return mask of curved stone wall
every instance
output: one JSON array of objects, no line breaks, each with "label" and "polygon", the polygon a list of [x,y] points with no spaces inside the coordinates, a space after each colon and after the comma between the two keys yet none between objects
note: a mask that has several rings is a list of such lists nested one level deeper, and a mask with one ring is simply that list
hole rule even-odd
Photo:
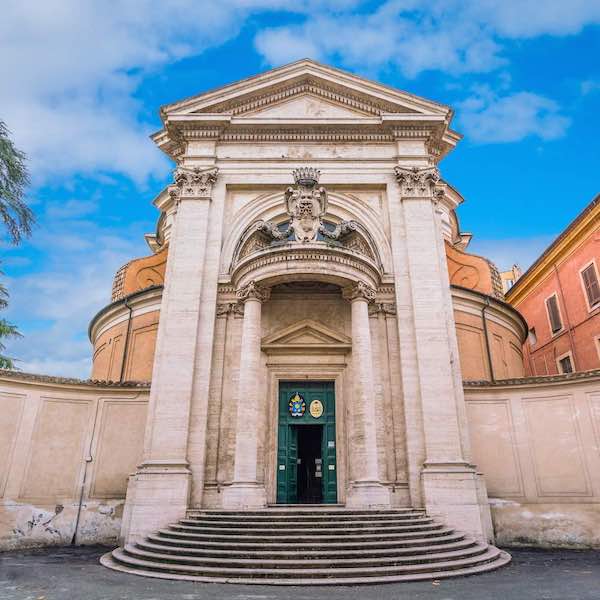
[{"label": "curved stone wall", "polygon": [[505,302],[469,289],[453,286],[452,293],[455,319],[463,380],[467,381],[478,380],[499,380],[524,376],[524,368],[522,346],[527,334],[526,323],[517,311]]},{"label": "curved stone wall", "polygon": [[498,545],[513,545],[563,547],[600,547],[600,370],[568,375],[524,378],[495,383],[465,383],[465,395],[473,460],[485,477],[494,525]]},{"label": "curved stone wall", "polygon": [[143,384],[120,386],[61,378],[36,376],[0,370],[0,550],[42,545],[80,543],[115,543],[120,531],[127,481],[141,459],[148,398],[148,386]]},{"label": "curved stone wall", "polygon": [[162,286],[155,286],[130,295],[114,302],[103,309],[92,319],[89,330],[89,336],[93,346],[93,364],[91,376],[93,380],[112,381],[147,381],[151,380],[162,293]]},{"label": "curved stone wall", "polygon": [[[114,385],[2,371],[0,379],[0,550],[55,544],[83,543],[115,544],[120,531],[127,479],[141,459],[149,386],[142,384]],[[561,376],[513,379],[493,384],[486,382],[465,383],[465,397],[473,457],[486,482],[492,510],[496,539],[501,545],[600,547],[600,452],[600,371]]]},{"label": "curved stone wall", "polygon": [[[522,344],[526,335],[526,325],[517,311],[504,302],[473,290],[453,286],[452,291],[463,380],[485,380],[523,377]],[[95,316],[90,326],[90,339],[94,345],[92,379],[111,381],[150,381],[151,377],[162,293],[162,286],[156,286],[130,295],[109,305]]]}]

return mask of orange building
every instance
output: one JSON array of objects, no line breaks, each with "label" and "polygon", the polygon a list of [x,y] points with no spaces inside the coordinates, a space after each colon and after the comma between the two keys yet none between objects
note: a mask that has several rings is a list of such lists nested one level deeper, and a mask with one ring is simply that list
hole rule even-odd
[{"label": "orange building", "polygon": [[529,336],[524,345],[525,368],[528,375],[548,375],[600,368],[600,196],[599,194],[544,252],[506,294],[507,301],[525,317],[529,327]]}]

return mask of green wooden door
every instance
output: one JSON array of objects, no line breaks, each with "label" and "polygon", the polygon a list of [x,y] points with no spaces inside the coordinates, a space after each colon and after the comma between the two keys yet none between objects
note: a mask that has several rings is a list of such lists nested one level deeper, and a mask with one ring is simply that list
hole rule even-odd
[{"label": "green wooden door", "polygon": [[[294,504],[298,501],[298,479],[297,475],[298,449],[298,428],[304,425],[322,425],[321,455],[322,459],[321,474],[323,503],[337,503],[337,477],[335,419],[335,395],[333,382],[304,382],[280,382],[279,391],[279,401],[277,481],[277,502]],[[304,411],[290,410],[290,401],[297,393],[304,402]],[[322,414],[315,413],[311,414],[311,405],[318,400],[323,405]]]}]

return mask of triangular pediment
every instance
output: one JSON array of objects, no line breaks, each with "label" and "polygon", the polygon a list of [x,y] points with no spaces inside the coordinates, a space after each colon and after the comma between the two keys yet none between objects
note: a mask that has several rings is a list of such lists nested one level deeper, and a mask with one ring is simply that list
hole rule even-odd
[{"label": "triangular pediment", "polygon": [[[304,59],[194,97],[163,107],[161,111],[164,115],[230,114],[234,116],[250,113],[279,117],[282,111],[288,111],[293,108],[310,113],[322,111],[323,119],[338,115],[378,115],[392,113],[430,115],[447,115],[451,110],[446,106],[308,59]],[[306,94],[319,99],[307,98]]]},{"label": "triangular pediment", "polygon": [[344,119],[366,117],[371,116],[369,112],[355,108],[351,108],[335,102],[336,101],[328,101],[312,93],[303,93],[289,99],[256,109],[252,109],[242,113],[245,117],[264,118],[280,118],[291,119],[298,118],[321,119]]},{"label": "triangular pediment", "polygon": [[283,350],[292,351],[317,349],[324,350],[335,350],[346,351],[351,348],[351,339],[344,334],[334,330],[319,322],[314,320],[307,319],[273,333],[263,338],[262,343],[263,350],[268,351]]}]

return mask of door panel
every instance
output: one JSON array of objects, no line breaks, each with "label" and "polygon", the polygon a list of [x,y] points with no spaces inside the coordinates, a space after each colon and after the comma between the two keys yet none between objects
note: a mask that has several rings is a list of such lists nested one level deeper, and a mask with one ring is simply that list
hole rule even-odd
[{"label": "door panel", "polygon": [[[297,503],[297,461],[298,457],[297,428],[306,425],[323,425],[322,444],[322,494],[324,503],[337,503],[336,431],[335,426],[335,395],[333,382],[279,382],[279,409],[277,467],[277,503]],[[303,396],[307,408],[302,416],[292,416],[289,411],[288,402],[296,392]],[[320,400],[323,405],[323,413],[317,417],[311,415],[310,407],[313,400]]]}]

